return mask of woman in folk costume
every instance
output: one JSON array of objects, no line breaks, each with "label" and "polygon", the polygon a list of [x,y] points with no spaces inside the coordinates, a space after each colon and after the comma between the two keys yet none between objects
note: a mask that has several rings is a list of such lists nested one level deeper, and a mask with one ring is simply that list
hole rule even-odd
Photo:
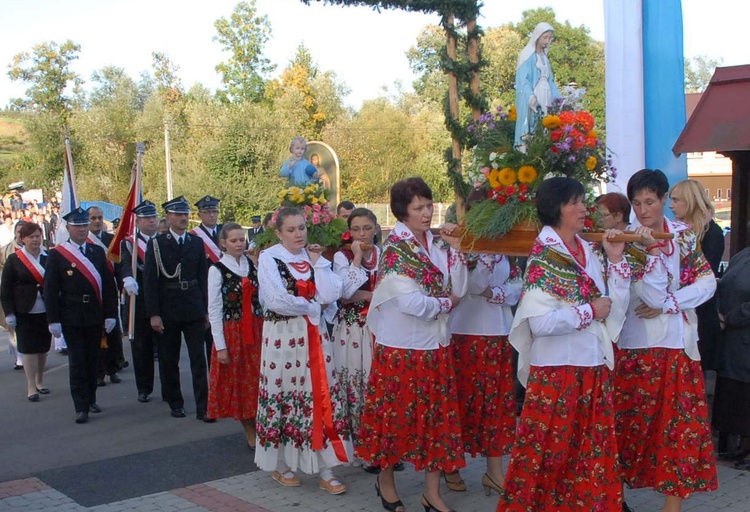
[{"label": "woman in folk costume", "polygon": [[255,450],[256,438],[255,426],[258,397],[262,332],[262,319],[258,295],[257,262],[245,257],[245,231],[239,224],[231,222],[223,225],[219,235],[219,243],[223,251],[222,258],[208,269],[208,314],[214,341],[212,359],[218,363],[211,366],[210,372],[207,416],[211,418],[233,418],[241,422],[245,432],[248,447]]},{"label": "woman in folk costume", "polygon": [[620,231],[607,229],[603,243],[607,261],[600,261],[599,254],[578,236],[586,220],[585,190],[578,181],[563,176],[544,180],[536,195],[538,217],[544,226],[531,251],[524,277],[523,292],[508,338],[519,353],[518,377],[526,387],[525,401],[517,429],[517,434],[497,511],[615,511],[621,508],[622,489],[618,471],[612,391],[613,346],[623,323],[629,295],[630,267],[623,257],[624,243],[611,243],[608,239]]},{"label": "woman in folk costume", "polygon": [[321,309],[339,298],[342,290],[342,280],[330,269],[330,262],[321,256],[322,247],[307,243],[306,223],[301,211],[296,208],[283,207],[276,214],[276,232],[281,242],[263,251],[259,257],[258,278],[261,303],[265,310],[257,420],[257,440],[255,462],[262,471],[272,471],[273,480],[284,486],[300,486],[300,481],[293,473],[298,470],[310,474],[320,473],[319,487],[333,494],[342,494],[347,488],[333,476],[331,467],[350,461],[351,445],[342,403],[344,398],[338,384],[332,356],[332,347],[325,328],[320,329]]},{"label": "woman in folk costume", "polygon": [[[718,485],[704,384],[697,341],[697,319],[695,308],[713,296],[717,285],[711,268],[698,247],[695,234],[683,223],[666,219],[663,214],[669,187],[667,177],[659,170],[644,169],[632,175],[626,187],[637,220],[630,228],[641,234],[645,251],[633,246],[628,252],[634,272],[628,315],[619,341],[615,377],[615,401],[618,441],[623,480],[631,488],[651,487],[666,497],[664,511],[671,512],[680,511],[682,500],[694,492],[704,492],[716,489]],[[658,241],[651,234],[664,232],[674,234],[674,239]]]},{"label": "woman in folk costume", "polygon": [[22,355],[27,384],[27,399],[32,402],[38,402],[41,394],[49,394],[50,390],[43,385],[43,378],[47,357],[51,344],[51,340],[47,324],[45,305],[41,294],[43,285],[47,255],[42,246],[42,231],[40,226],[34,223],[23,223],[19,229],[19,237],[23,245],[7,257],[0,282],[0,298],[8,327],[17,340],[18,350]]},{"label": "woman in folk costume", "polygon": [[541,22],[534,29],[527,44],[518,55],[515,83],[516,97],[515,103],[517,113],[515,133],[515,147],[524,145],[523,137],[534,131],[538,121],[547,114],[548,108],[557,99],[562,97],[556,85],[550,61],[547,56],[549,47],[554,37],[554,28],[549,23]]},{"label": "woman in folk costume", "polygon": [[[522,284],[518,266],[505,255],[474,254],[469,257],[470,276],[468,293],[451,314],[450,327],[458,394],[461,399],[459,406],[464,450],[473,457],[480,455],[487,458],[487,470],[481,479],[487,495],[494,489],[500,493],[503,480],[501,457],[510,453],[515,437],[516,415],[515,382],[512,348],[507,338],[513,318],[511,307],[518,303]],[[450,490],[463,491],[467,488],[460,477],[446,475],[446,485]]]},{"label": "woman in folk costume", "polygon": [[394,465],[401,460],[412,463],[417,471],[425,470],[425,486],[420,502],[426,511],[448,511],[439,489],[441,471],[451,473],[465,466],[463,453],[453,357],[449,345],[448,315],[468,289],[467,258],[459,252],[460,238],[451,234],[455,226],[450,224],[443,226],[439,239],[430,232],[433,211],[432,192],[422,178],[409,178],[392,185],[390,206],[398,221],[385,242],[379,268],[379,281],[373,296],[367,320],[376,342],[356,455],[381,469],[375,486],[383,507],[390,511],[403,511],[404,507],[397,493],[394,477]]},{"label": "woman in folk costume", "polygon": [[[334,341],[333,351],[340,385],[346,396],[344,405],[352,438],[356,442],[372,358],[373,335],[365,323],[377,277],[379,250],[373,243],[377,219],[373,212],[365,208],[355,208],[347,219],[351,243],[351,247],[337,252],[334,256],[334,272],[343,280],[343,293],[336,316],[336,322],[333,333]],[[364,243],[369,249],[363,249]]]}]

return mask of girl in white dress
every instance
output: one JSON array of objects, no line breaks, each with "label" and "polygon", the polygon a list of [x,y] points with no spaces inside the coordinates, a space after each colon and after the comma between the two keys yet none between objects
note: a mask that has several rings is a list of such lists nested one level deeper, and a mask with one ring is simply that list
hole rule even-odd
[{"label": "girl in white dress", "polygon": [[333,360],[331,343],[325,329],[319,329],[322,307],[337,300],[341,295],[342,281],[330,268],[330,262],[321,256],[322,246],[308,245],[305,219],[299,209],[284,207],[277,212],[276,231],[281,243],[261,252],[259,259],[259,294],[265,313],[257,418],[257,443],[255,462],[261,470],[272,471],[273,480],[284,486],[300,486],[300,481],[293,473],[298,470],[310,474],[320,473],[319,487],[333,494],[342,494],[347,488],[334,477],[330,468],[351,460],[351,443]]}]

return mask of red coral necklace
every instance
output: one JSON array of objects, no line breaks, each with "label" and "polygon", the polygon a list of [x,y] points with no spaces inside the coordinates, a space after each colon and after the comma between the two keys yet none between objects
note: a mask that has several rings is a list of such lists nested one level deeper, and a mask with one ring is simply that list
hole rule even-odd
[{"label": "red coral necklace", "polygon": [[584,249],[579,239],[576,236],[575,240],[576,244],[576,248],[575,252],[563,239],[563,243],[568,251],[574,259],[581,267],[585,268],[587,263],[586,258],[586,254]]},{"label": "red coral necklace", "polygon": [[289,262],[290,265],[298,272],[302,274],[306,273],[310,270],[311,266],[309,262],[305,261],[300,261],[302,262]]}]

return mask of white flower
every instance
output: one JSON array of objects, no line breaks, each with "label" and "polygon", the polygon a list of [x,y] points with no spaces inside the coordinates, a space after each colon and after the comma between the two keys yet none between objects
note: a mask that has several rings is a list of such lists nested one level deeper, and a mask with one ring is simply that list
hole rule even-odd
[{"label": "white flower", "polygon": [[498,156],[496,152],[491,152],[489,156],[489,158],[490,162],[494,161],[497,157]]}]

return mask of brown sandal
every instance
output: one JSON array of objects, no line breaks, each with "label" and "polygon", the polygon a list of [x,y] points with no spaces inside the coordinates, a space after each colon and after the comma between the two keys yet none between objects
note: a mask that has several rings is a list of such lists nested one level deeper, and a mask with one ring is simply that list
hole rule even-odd
[{"label": "brown sandal", "polygon": [[[291,487],[301,486],[300,480],[290,471],[282,474],[277,471],[272,472],[272,478],[282,486]],[[286,476],[290,474],[292,476]]]}]

